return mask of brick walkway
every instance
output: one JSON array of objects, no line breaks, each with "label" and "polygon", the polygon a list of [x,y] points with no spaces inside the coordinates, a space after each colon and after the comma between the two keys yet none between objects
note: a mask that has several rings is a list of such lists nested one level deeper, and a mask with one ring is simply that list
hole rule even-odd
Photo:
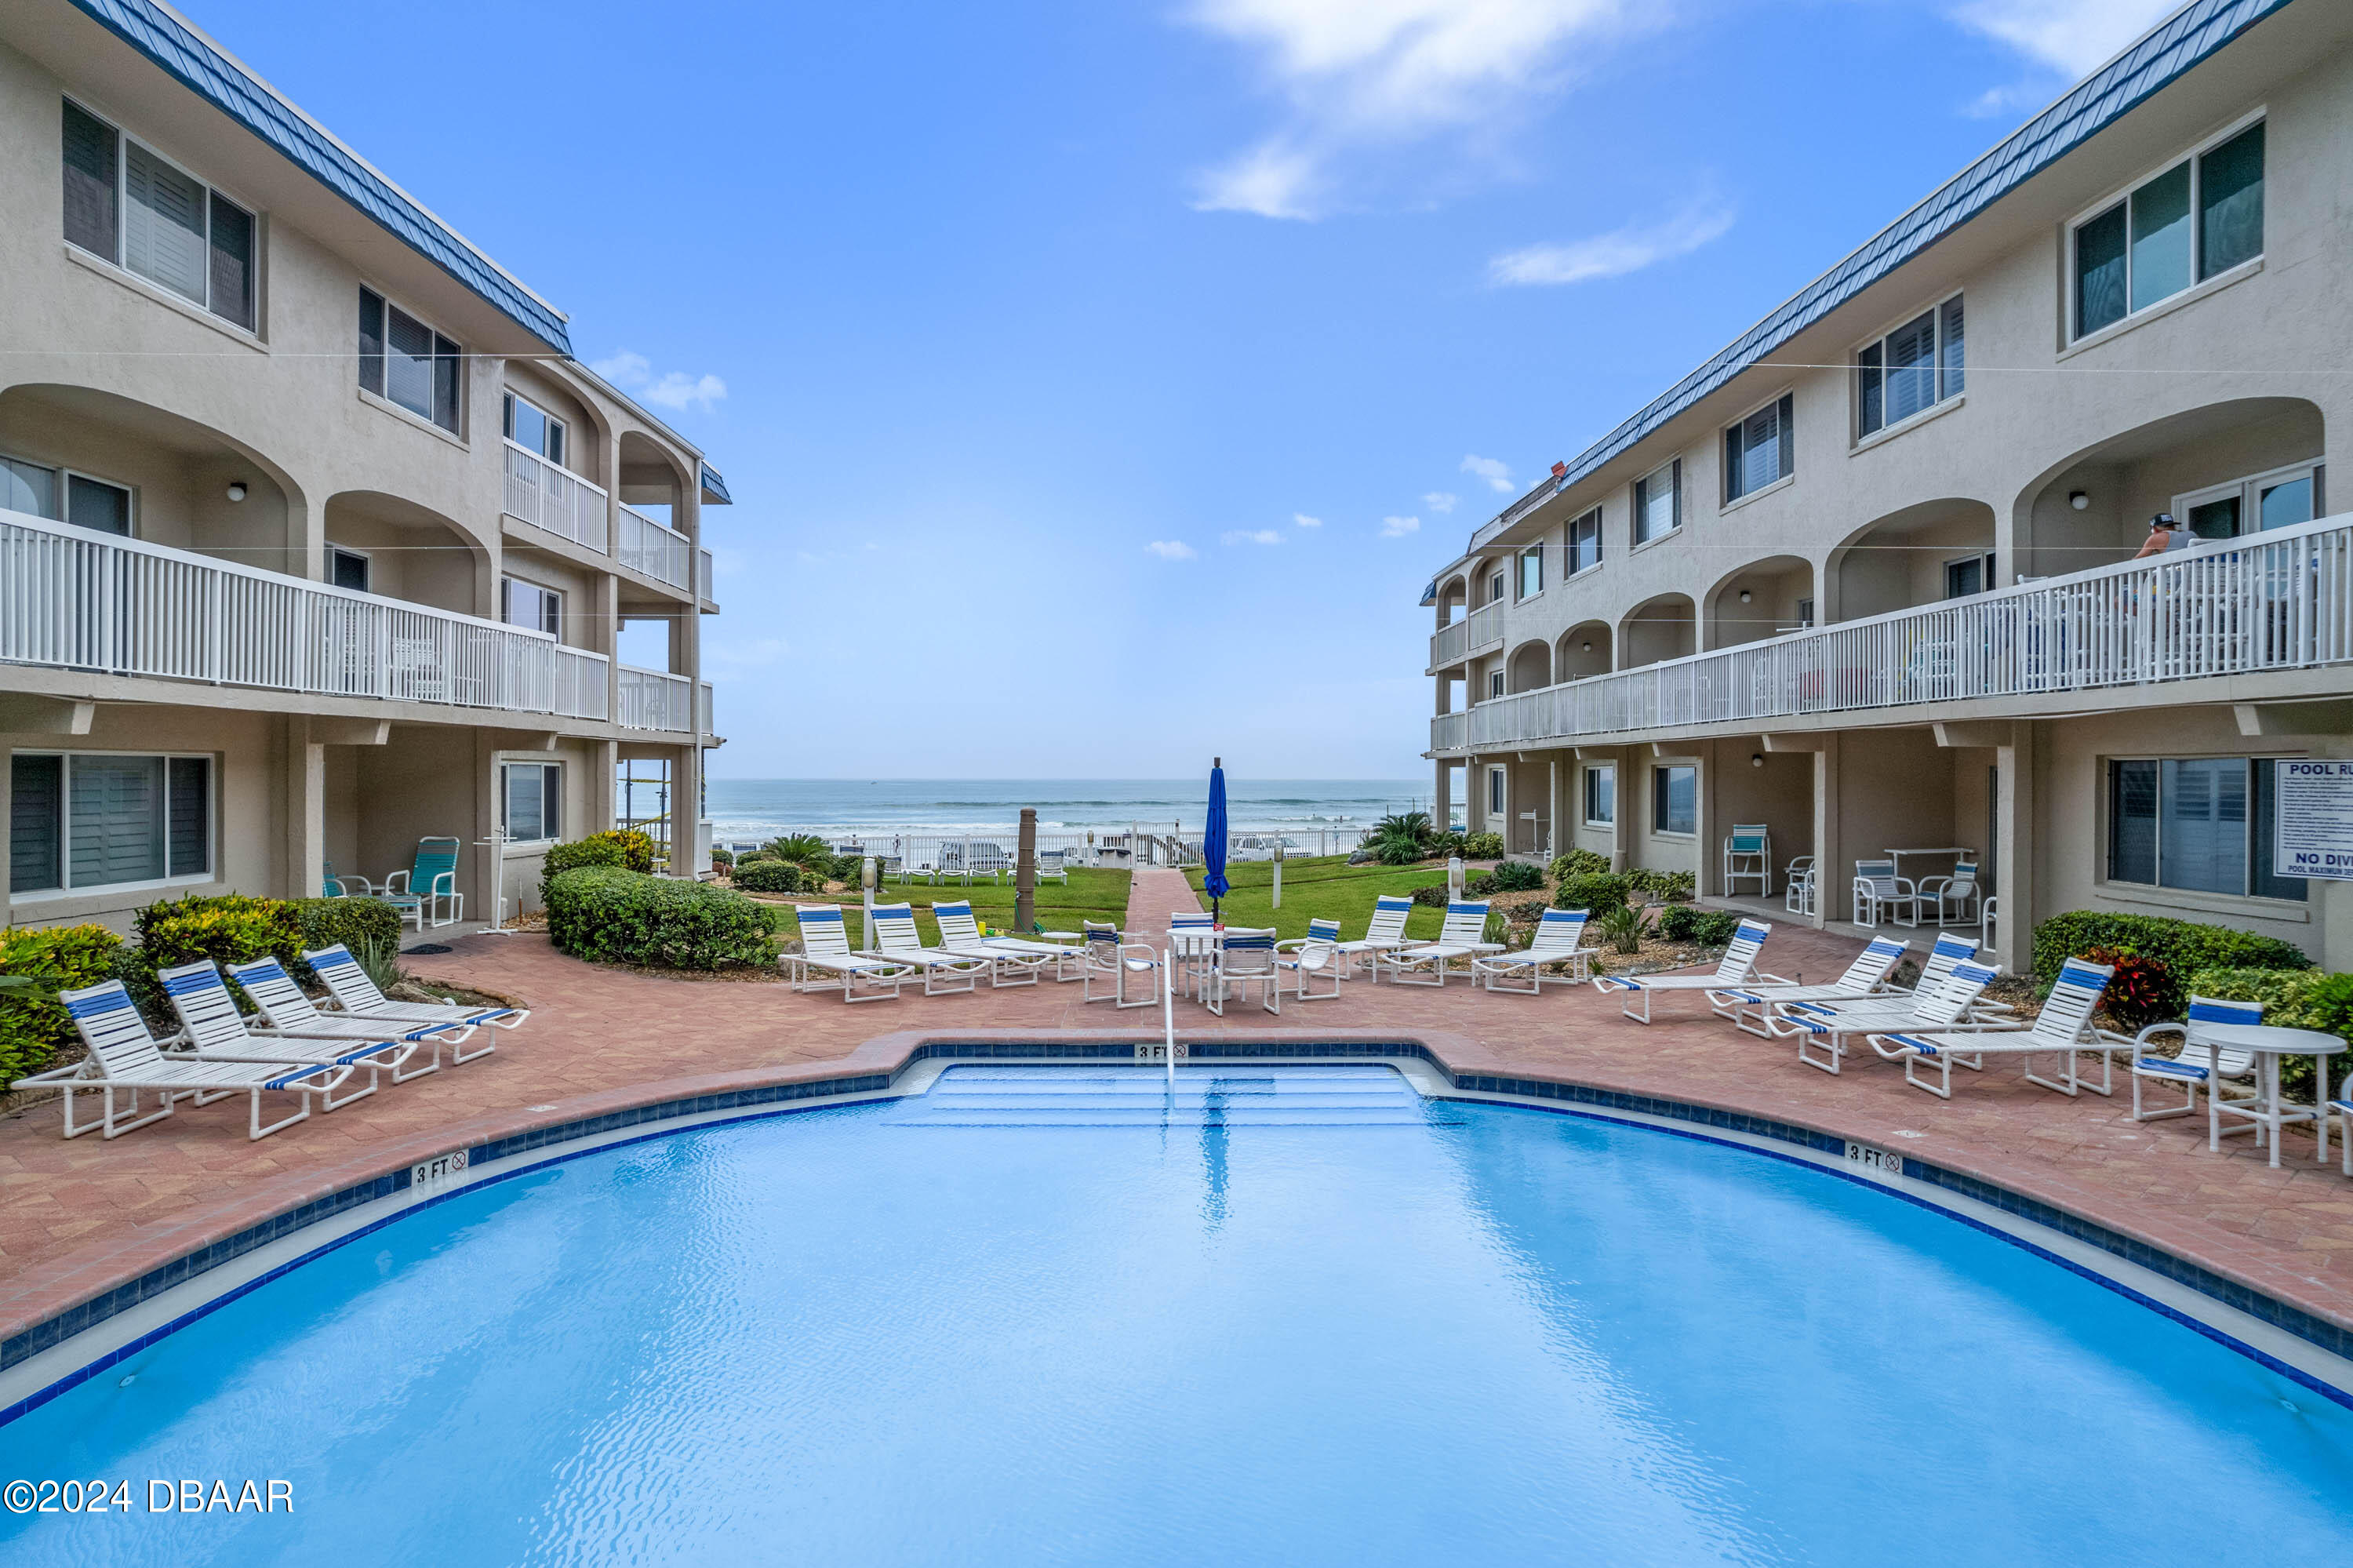
[{"label": "brick walkway", "polygon": [[[1157,1033],[1157,1013],[1083,1005],[1077,983],[845,1007],[837,996],[797,996],[778,983],[653,978],[584,965],[555,953],[541,937],[463,938],[449,955],[411,961],[419,971],[523,1000],[534,1016],[487,1059],[399,1087],[257,1143],[245,1139],[242,1101],[190,1109],[112,1142],[60,1139],[54,1101],[0,1120],[0,1337],[235,1230],[355,1181],[507,1132],[687,1094],[892,1066],[922,1037],[1038,1036],[1060,1031]],[[1193,1037],[1421,1039],[1455,1071],[1555,1078],[1767,1116],[1903,1151],[2028,1193],[2196,1261],[2341,1324],[2353,1325],[2353,1184],[2311,1161],[2309,1138],[2291,1135],[2288,1168],[2273,1172],[2242,1138],[2210,1155],[2200,1123],[2131,1124],[2128,1098],[2069,1100],[2024,1085],[2009,1064],[1965,1079],[1949,1105],[1905,1087],[1896,1068],[1873,1061],[1836,1079],[1797,1064],[1792,1047],[1764,1043],[1700,1013],[1695,997],[1660,1002],[1661,1023],[1647,1030],[1620,1018],[1616,1002],[1584,987],[1530,997],[1369,985],[1359,978],[1338,1001],[1288,1004],[1279,1020],[1237,1007],[1222,1023],[1189,1002],[1176,1004],[1177,1027]],[[1775,969],[1823,980],[1842,968],[1856,944],[1801,928],[1779,928],[1767,951]],[[1177,873],[1144,871],[1131,891],[1131,928],[1162,931],[1169,910],[1198,906]]]}]

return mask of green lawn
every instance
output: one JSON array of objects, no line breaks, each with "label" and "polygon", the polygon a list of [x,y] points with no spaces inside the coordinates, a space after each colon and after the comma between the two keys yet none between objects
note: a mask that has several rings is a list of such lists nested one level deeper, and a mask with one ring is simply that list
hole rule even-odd
[{"label": "green lawn", "polygon": [[[1272,863],[1239,863],[1227,867],[1231,888],[1220,909],[1228,924],[1261,927],[1274,926],[1283,939],[1305,937],[1310,917],[1337,918],[1345,940],[1362,938],[1379,895],[1408,895],[1417,888],[1445,885],[1444,864],[1400,868],[1369,864],[1349,866],[1343,857],[1289,858],[1283,864],[1283,899],[1280,910],[1271,905]],[[1408,918],[1407,935],[1418,939],[1435,939],[1441,927],[1444,910],[1436,906],[1417,906]],[[1197,894],[1201,889],[1202,870],[1196,866],[1186,873]]]},{"label": "green lawn", "polygon": [[[1131,874],[1124,870],[1072,868],[1068,885],[1050,881],[1038,885],[1035,903],[1038,921],[1050,929],[1078,930],[1087,919],[1124,925]],[[915,906],[917,927],[926,944],[936,944],[941,938],[928,908],[934,902],[969,901],[976,918],[993,927],[1012,927],[1016,891],[1013,885],[976,882],[971,885],[888,883],[877,892],[877,903],[909,903]],[[848,890],[832,900],[844,908],[852,947],[863,943],[861,896],[856,890]],[[781,936],[797,940],[799,925],[789,906],[771,905],[782,916]]]}]

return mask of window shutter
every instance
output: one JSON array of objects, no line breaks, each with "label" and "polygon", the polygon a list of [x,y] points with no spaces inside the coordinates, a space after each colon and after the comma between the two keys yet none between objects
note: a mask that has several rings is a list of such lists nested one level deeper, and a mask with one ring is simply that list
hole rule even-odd
[{"label": "window shutter", "polygon": [[453,433],[458,433],[459,426],[459,370],[462,361],[462,350],[458,344],[437,334],[434,337],[434,397],[431,417],[434,422]]},{"label": "window shutter", "polygon": [[1725,430],[1724,470],[1724,498],[1726,503],[1738,500],[1745,493],[1744,425],[1736,425]]},{"label": "window shutter", "polygon": [[210,197],[210,307],[215,314],[249,330],[255,326],[254,250],[254,220],[251,215],[216,194]]},{"label": "window shutter", "polygon": [[385,389],[385,301],[372,291],[360,289],[358,340],[359,381],[361,387],[382,397]]},{"label": "window shutter", "polygon": [[159,758],[74,757],[70,761],[69,861],[72,885],[79,888],[162,878],[165,869],[163,759]]},{"label": "window shutter", "polygon": [[118,213],[117,164],[118,141],[115,130],[68,101],[63,106],[64,238],[71,243],[112,260],[117,259]]},{"label": "window shutter", "polygon": [[11,758],[10,840],[10,889],[12,893],[38,892],[62,886],[62,758],[19,754]]},{"label": "window shutter", "polygon": [[1778,444],[1777,478],[1794,473],[1793,395],[1784,395],[1778,403],[1776,412]]},{"label": "window shutter", "polygon": [[1957,296],[1942,306],[1941,382],[1939,399],[1961,395],[1965,388],[1964,316],[1962,297]]},{"label": "window shutter", "polygon": [[161,162],[134,143],[124,149],[124,238],[122,265],[128,270],[195,302],[204,303],[206,281],[205,187]]},{"label": "window shutter", "polygon": [[389,400],[428,419],[434,417],[433,333],[396,306],[386,305],[385,395]]},{"label": "window shutter", "polygon": [[174,758],[168,759],[168,874],[174,877],[202,875],[211,871],[210,760],[201,758]]}]

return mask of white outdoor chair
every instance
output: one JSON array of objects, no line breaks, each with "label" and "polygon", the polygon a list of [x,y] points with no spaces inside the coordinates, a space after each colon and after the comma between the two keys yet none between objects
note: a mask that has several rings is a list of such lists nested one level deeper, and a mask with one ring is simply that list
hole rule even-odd
[{"label": "white outdoor chair", "polygon": [[1770,897],[1772,873],[1768,830],[1765,824],[1735,824],[1723,844],[1723,894],[1728,898],[1736,894],[1738,881],[1756,880],[1759,885],[1759,896]]},{"label": "white outdoor chair", "polygon": [[[901,985],[915,969],[907,964],[857,955],[849,947],[844,912],[839,907],[801,906],[796,911],[802,942],[802,951],[781,955],[779,961],[795,991],[805,993],[839,988],[846,1003],[852,1004],[899,997]],[[868,988],[864,995],[858,994],[860,984]]]},{"label": "white outdoor chair", "polygon": [[396,1070],[419,1050],[417,1043],[377,1033],[372,1041],[343,1039],[256,1037],[247,1026],[236,1001],[213,959],[158,969],[157,977],[181,1025],[181,1033],[160,1044],[167,1056],[185,1054],[204,1061],[276,1064],[297,1063],[365,1070],[368,1086],[348,1093],[321,1092],[317,1108],[328,1112],[377,1092],[381,1071]]},{"label": "white outdoor chair", "polygon": [[[2039,1015],[2029,1027],[2012,1019],[1930,1031],[1909,1031],[1872,1035],[1871,1044],[1881,1054],[1904,1060],[1906,1081],[1939,1097],[1951,1097],[1951,1069],[1957,1057],[1964,1065],[1981,1071],[1985,1055],[1998,1054],[2021,1056],[2026,1080],[2072,1097],[2085,1090],[2105,1096],[2112,1094],[2113,1052],[2133,1049],[2131,1039],[2094,1026],[2090,1019],[2114,969],[2073,957],[2067,960]],[[2097,1086],[2084,1080],[2077,1069],[2077,1056],[2086,1051],[2100,1054],[2103,1078]],[[2035,1055],[2056,1054],[2063,1065],[2059,1078],[2043,1077],[2033,1071]],[[1919,1063],[1933,1062],[1941,1069],[1941,1085],[1930,1085],[1916,1076]]]},{"label": "white outdoor chair", "polygon": [[[1521,994],[1540,994],[1543,983],[1575,984],[1590,980],[1590,959],[1597,950],[1580,946],[1588,911],[1548,909],[1544,912],[1527,950],[1474,957],[1471,966],[1474,979],[1491,991],[1506,991]],[[1545,969],[1557,965],[1562,972],[1546,976]],[[1525,985],[1506,982],[1511,977],[1525,980]]]},{"label": "white outdoor chair", "polygon": [[1792,913],[1810,916],[1815,912],[1815,857],[1810,854],[1794,857],[1784,869],[1784,895],[1785,909]]},{"label": "white outdoor chair", "polygon": [[[1672,975],[1641,977],[1605,975],[1591,982],[1605,995],[1615,990],[1628,994],[1621,1002],[1621,1014],[1647,1025],[1651,1022],[1651,1000],[1653,992],[1698,991],[1705,993],[1745,985],[1754,969],[1772,927],[1766,922],[1741,920],[1714,974],[1706,976]],[[1642,999],[1642,1011],[1637,1014],[1629,1003],[1635,994]]]},{"label": "white outdoor chair", "polygon": [[[1957,963],[1935,983],[1910,992],[1894,991],[1834,1002],[1799,1001],[1771,1003],[1767,1024],[1778,1037],[1795,1037],[1799,1062],[1839,1076],[1852,1038],[1889,1031],[1943,1029],[1969,1023],[1979,1016],[1977,1011],[1983,991],[1999,972],[1989,966],[1966,960]],[[1879,1054],[1894,1061],[1900,1052],[1887,1048]],[[1825,1055],[1813,1054],[1815,1047],[1827,1051]]]},{"label": "white outdoor chair", "polygon": [[1772,1003],[1792,1001],[1846,1001],[1880,992],[1911,945],[1890,938],[1874,938],[1835,982],[1806,985],[1767,976],[1737,988],[1709,992],[1709,1000],[1715,1013],[1735,1022],[1736,1027],[1763,1038],[1775,1037],[1767,1022]]},{"label": "white outdoor chair", "polygon": [[1036,855],[1033,867],[1033,878],[1035,882],[1055,881],[1065,885],[1070,882],[1066,861],[1066,851],[1040,852]]},{"label": "white outdoor chair", "polygon": [[1482,955],[1505,951],[1503,945],[1482,939],[1491,905],[1487,900],[1450,903],[1438,940],[1377,955],[1376,962],[1389,971],[1392,983],[1442,986],[1451,960],[1472,960]]},{"label": "white outdoor chair", "polygon": [[[476,1032],[477,1024],[459,1017],[423,1025],[392,1019],[376,1020],[320,1012],[275,957],[247,963],[225,965],[227,972],[254,1002],[258,1012],[245,1023],[252,1034],[268,1041],[286,1036],[309,1041],[340,1041],[347,1044],[405,1042],[410,1049],[396,1055],[382,1054],[371,1059],[372,1067],[387,1068],[396,1085],[438,1071],[443,1044],[459,1044]],[[406,1065],[428,1044],[432,1047],[427,1065],[413,1067]]]},{"label": "white outdoor chair", "polygon": [[1994,937],[1999,922],[1999,895],[1989,895],[1981,900],[1980,928],[1980,942],[1983,947],[1989,948],[1993,946]]},{"label": "white outdoor chair", "polygon": [[1373,980],[1377,982],[1379,955],[1412,945],[1404,934],[1406,923],[1413,906],[1410,897],[1398,895],[1379,895],[1365,938],[1335,944],[1343,962],[1342,980],[1348,978],[1360,956],[1365,959]]},{"label": "white outdoor chair", "polygon": [[[1347,961],[1339,951],[1339,923],[1335,920],[1310,918],[1308,937],[1277,942],[1276,968],[1293,977],[1294,997],[1299,1001],[1335,999],[1339,994],[1343,972]],[[1330,991],[1317,991],[1311,989],[1313,979],[1319,975],[1329,978]]]},{"label": "white outdoor chair", "polygon": [[1936,925],[1978,923],[1978,905],[1979,901],[1978,867],[1976,861],[1965,858],[1957,862],[1948,876],[1923,878],[1916,886],[1919,898]]},{"label": "white outdoor chair", "polygon": [[869,915],[867,934],[870,945],[860,956],[906,965],[923,972],[924,995],[965,994],[976,991],[981,974],[994,974],[995,958],[923,945],[911,904],[875,906]]},{"label": "white outdoor chair", "polygon": [[1856,862],[1852,890],[1855,924],[1875,927],[1883,916],[1901,926],[1916,927],[1920,922],[1921,896],[1913,883],[1895,874],[1895,863],[1891,859]]},{"label": "white outdoor chair", "polygon": [[[2255,1071],[2255,1054],[2242,1047],[2217,1045],[2207,1035],[2207,1026],[2214,1024],[2260,1025],[2263,1011],[2261,1003],[2192,996],[2189,1001],[2186,1021],[2150,1023],[2135,1037],[2130,1070],[2133,1080],[2133,1120],[2147,1121],[2194,1115],[2200,1087],[2208,1091],[2211,1148],[2219,1150],[2223,1080],[2244,1077]],[[2144,1107],[2143,1080],[2178,1084],[2186,1095],[2179,1106]],[[2176,1054],[2169,1057],[2151,1053],[2150,1041],[2168,1033],[2181,1036]]]},{"label": "white outdoor chair", "polygon": [[1252,986],[1258,989],[1262,1008],[1272,1014],[1280,1012],[1282,971],[1277,962],[1275,928],[1228,927],[1206,976],[1201,1001],[1215,1015],[1223,1016],[1225,1001],[1235,995],[1246,996]]},{"label": "white outdoor chair", "polygon": [[[1113,1001],[1118,1009],[1151,1005],[1159,1001],[1157,979],[1162,965],[1156,952],[1147,944],[1126,941],[1115,926],[1090,921],[1083,924],[1084,938],[1082,979],[1084,1001]],[[1097,996],[1092,989],[1098,978],[1109,978],[1114,986],[1110,995]],[[1126,995],[1131,979],[1146,984],[1146,994],[1136,1000]]]},{"label": "white outdoor chair", "polygon": [[[494,1052],[494,1044],[467,1051],[462,1044],[479,1026],[512,1030],[529,1019],[530,1010],[502,1005],[480,1007],[451,1001],[422,1002],[389,1000],[343,943],[337,943],[321,949],[304,951],[301,956],[328,990],[335,1010],[376,1027],[417,1028],[429,1025],[452,1045],[452,1064],[460,1064]],[[450,1033],[452,1024],[465,1025],[464,1033]]]},{"label": "white outdoor chair", "polygon": [[942,938],[939,951],[988,959],[992,989],[1036,985],[1046,965],[1055,964],[1057,980],[1062,979],[1061,966],[1076,958],[1076,950],[1052,944],[982,937],[969,901],[935,902],[932,909]]}]

